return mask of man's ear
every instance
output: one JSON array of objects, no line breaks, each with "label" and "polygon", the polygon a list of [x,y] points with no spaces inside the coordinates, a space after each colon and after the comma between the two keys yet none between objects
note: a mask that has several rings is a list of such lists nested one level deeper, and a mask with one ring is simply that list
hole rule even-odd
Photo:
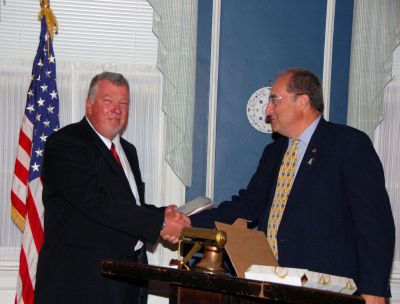
[{"label": "man's ear", "polygon": [[308,107],[311,107],[311,101],[309,95],[305,94],[300,94],[302,95],[297,95],[297,98],[296,103],[297,101],[300,105],[302,109],[304,109]]},{"label": "man's ear", "polygon": [[93,104],[89,99],[86,99],[85,110],[86,110],[86,114],[89,114],[90,116],[91,112],[91,111]]}]

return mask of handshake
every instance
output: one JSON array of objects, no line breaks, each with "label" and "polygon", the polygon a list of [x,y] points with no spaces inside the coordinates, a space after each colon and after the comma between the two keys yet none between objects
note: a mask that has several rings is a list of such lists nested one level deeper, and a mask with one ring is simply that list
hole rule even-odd
[{"label": "handshake", "polygon": [[182,229],[186,227],[191,227],[191,222],[188,216],[178,211],[176,205],[169,205],[165,210],[164,225],[160,232],[161,237],[166,241],[174,244],[178,242],[180,238]]}]

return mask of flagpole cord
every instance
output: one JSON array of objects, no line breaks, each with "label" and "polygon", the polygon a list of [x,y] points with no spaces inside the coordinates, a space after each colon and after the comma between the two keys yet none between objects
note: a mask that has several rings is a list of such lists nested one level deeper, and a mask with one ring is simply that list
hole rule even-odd
[{"label": "flagpole cord", "polygon": [[41,21],[44,16],[46,21],[47,27],[47,29],[50,39],[53,39],[54,33],[57,34],[58,32],[58,26],[56,18],[52,11],[50,7],[50,0],[40,0],[41,10],[38,15],[39,20]]}]

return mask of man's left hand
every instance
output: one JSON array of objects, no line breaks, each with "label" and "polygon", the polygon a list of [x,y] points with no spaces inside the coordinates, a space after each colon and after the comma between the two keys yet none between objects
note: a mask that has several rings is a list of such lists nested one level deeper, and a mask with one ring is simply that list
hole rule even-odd
[{"label": "man's left hand", "polygon": [[387,303],[386,300],[387,299],[383,297],[370,295],[366,294],[364,294],[360,295],[364,298],[366,304],[383,304]]},{"label": "man's left hand", "polygon": [[165,240],[171,243],[177,243],[180,238],[182,229],[186,227],[190,227],[191,225],[190,219],[184,214],[179,212],[174,204],[165,208],[165,226],[160,232],[161,237]]}]

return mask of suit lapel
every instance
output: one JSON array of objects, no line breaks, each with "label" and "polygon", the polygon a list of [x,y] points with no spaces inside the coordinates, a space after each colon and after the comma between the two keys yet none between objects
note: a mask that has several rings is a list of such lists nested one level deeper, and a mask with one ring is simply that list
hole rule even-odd
[{"label": "suit lapel", "polygon": [[309,189],[312,185],[312,176],[318,167],[318,163],[320,159],[323,152],[324,147],[323,142],[325,140],[323,136],[323,130],[325,126],[326,122],[322,117],[314,133],[311,138],[299,168],[291,191],[291,196],[293,193],[293,197],[298,197],[305,194],[309,193],[313,189]]},{"label": "suit lapel", "polygon": [[[100,152],[102,157],[106,160],[112,170],[116,172],[120,177],[123,182],[127,188],[132,193],[128,180],[123,169],[121,165],[117,163],[117,162],[110,151],[109,151],[104,143],[89,124],[86,119],[87,118],[83,118],[81,122],[83,127],[92,139],[93,144],[94,142],[95,149],[96,149]],[[133,198],[133,193],[132,196]]]},{"label": "suit lapel", "polygon": [[129,148],[129,147],[124,139],[123,140],[122,136],[120,142],[123,149],[127,158],[132,171],[137,182],[141,182],[141,177],[138,163],[137,159],[137,155],[133,155],[132,151]]},{"label": "suit lapel", "polygon": [[120,142],[125,154],[131,168],[131,170],[134,176],[139,196],[140,204],[144,205],[145,200],[144,195],[145,190],[144,188],[144,184],[141,178],[140,170],[139,165],[137,154],[135,148],[132,148],[130,144],[124,139],[121,136],[120,141]]},{"label": "suit lapel", "polygon": [[267,227],[269,214],[273,201],[280,168],[283,158],[288,146],[288,139],[285,137],[281,136],[271,145],[271,149],[268,153],[267,161],[264,165],[265,168],[269,168],[264,173],[267,177],[271,176],[272,186],[266,187],[266,203],[262,212],[260,212],[259,223],[259,230],[266,231]]},{"label": "suit lapel", "polygon": [[270,203],[272,204],[274,197],[279,172],[285,153],[288,147],[288,139],[286,138],[282,138],[277,149],[277,151],[275,155],[275,160],[273,163],[273,169],[272,171],[275,177],[274,184],[271,191],[269,199]]},{"label": "suit lapel", "polygon": [[[281,226],[283,226],[288,213],[291,213],[291,210],[299,210],[295,208],[297,201],[307,202],[307,199],[298,199],[311,194],[313,190],[313,176],[318,168],[318,163],[322,153],[326,146],[325,130],[326,122],[322,117],[312,137],[311,138],[297,173],[289,196],[281,222]],[[271,189],[267,206],[267,215],[263,217],[263,221],[261,221],[263,230],[265,230],[267,224],[263,225],[264,221],[267,222],[269,213],[274,197],[279,170],[285,153],[288,147],[288,138],[283,138],[279,143],[275,151],[273,169],[271,172],[275,177],[274,185]]]}]

